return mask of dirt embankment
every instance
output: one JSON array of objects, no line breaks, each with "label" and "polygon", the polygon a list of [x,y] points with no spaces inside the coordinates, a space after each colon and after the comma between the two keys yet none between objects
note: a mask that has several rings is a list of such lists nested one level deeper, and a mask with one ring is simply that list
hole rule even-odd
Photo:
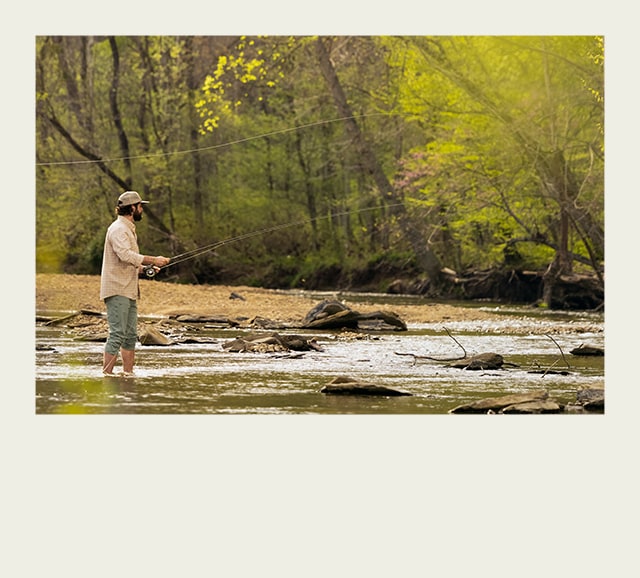
[{"label": "dirt embankment", "polygon": [[[207,285],[189,285],[164,282],[157,279],[152,280],[140,279],[141,296],[138,305],[139,316],[166,316],[182,313],[217,315],[252,318],[259,317],[282,322],[298,322],[318,303],[318,299],[307,295],[245,286]],[[104,303],[99,299],[100,277],[87,275],[37,274],[36,279],[36,312],[55,311],[78,311],[82,309],[105,311]],[[407,323],[432,323],[467,320],[479,320],[492,318],[491,314],[473,309],[420,301],[415,304],[382,307],[378,304],[351,303],[340,294],[339,299],[352,309],[365,313],[381,310],[391,310],[396,313]]]}]

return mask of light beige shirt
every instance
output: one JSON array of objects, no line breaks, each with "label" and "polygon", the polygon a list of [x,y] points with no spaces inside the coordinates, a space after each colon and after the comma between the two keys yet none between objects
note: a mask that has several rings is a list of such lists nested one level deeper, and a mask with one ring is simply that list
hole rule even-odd
[{"label": "light beige shirt", "polygon": [[139,298],[138,273],[144,257],[140,254],[136,235],[135,224],[123,216],[119,216],[107,229],[104,248],[102,265],[100,298],[103,300],[110,296],[119,295],[135,300]]}]

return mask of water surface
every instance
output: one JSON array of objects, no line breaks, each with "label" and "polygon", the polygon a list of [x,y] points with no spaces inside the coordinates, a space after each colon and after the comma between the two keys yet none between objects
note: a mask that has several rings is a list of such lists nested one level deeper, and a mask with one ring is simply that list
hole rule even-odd
[{"label": "water surface", "polygon": [[[348,338],[341,332],[287,331],[315,338],[324,351],[267,353],[229,353],[221,345],[249,331],[202,326],[197,332],[199,338],[208,338],[211,342],[158,346],[138,346],[135,378],[104,378],[101,373],[103,343],[80,341],[65,328],[36,325],[36,362],[35,411],[39,414],[72,413],[107,414],[447,414],[453,407],[482,398],[547,389],[551,397],[563,403],[575,402],[577,391],[583,387],[604,388],[604,357],[571,356],[568,351],[583,344],[604,348],[604,319],[602,314],[579,312],[551,312],[486,304],[464,304],[493,310],[501,316],[495,321],[449,322],[444,330],[442,324],[410,324],[407,332],[360,333],[359,338]],[[411,393],[405,397],[331,396],[319,391],[336,376],[346,376]],[[449,367],[445,360],[463,355],[461,345],[468,356],[488,352],[500,353],[505,359],[505,369],[490,371],[469,371]],[[393,296],[380,296],[380,302],[392,306]],[[561,369],[569,374],[530,372]],[[376,302],[370,294],[362,299]]]}]

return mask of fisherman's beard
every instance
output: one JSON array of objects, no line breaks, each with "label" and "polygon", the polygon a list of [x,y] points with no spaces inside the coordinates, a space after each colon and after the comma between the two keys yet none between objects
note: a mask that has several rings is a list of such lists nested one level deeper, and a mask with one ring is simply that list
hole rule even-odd
[{"label": "fisherman's beard", "polygon": [[133,217],[134,221],[141,221],[142,219],[142,213],[137,211],[133,213]]}]

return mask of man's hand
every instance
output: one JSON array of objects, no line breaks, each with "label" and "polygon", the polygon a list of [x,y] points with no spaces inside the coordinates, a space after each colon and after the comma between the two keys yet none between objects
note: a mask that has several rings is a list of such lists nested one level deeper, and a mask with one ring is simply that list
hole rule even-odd
[{"label": "man's hand", "polygon": [[163,256],[156,256],[154,259],[153,266],[159,270],[160,267],[163,267],[169,264],[170,260],[171,259]]}]

